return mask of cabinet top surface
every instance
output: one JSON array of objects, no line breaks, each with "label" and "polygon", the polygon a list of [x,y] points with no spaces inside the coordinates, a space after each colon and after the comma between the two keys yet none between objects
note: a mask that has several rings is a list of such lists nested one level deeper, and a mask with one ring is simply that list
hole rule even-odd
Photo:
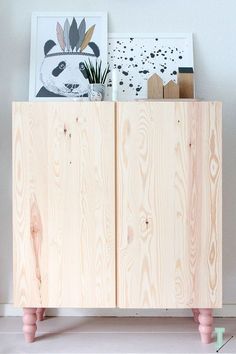
[{"label": "cabinet top surface", "polygon": [[133,104],[155,103],[167,104],[174,103],[188,104],[193,103],[223,103],[220,101],[216,100],[184,99],[142,99],[144,100],[123,101],[104,101],[100,102],[82,101],[13,101],[12,104],[37,105],[55,105],[59,104],[70,105],[82,105],[80,104],[87,105],[99,105],[120,104],[128,104],[126,103]]}]

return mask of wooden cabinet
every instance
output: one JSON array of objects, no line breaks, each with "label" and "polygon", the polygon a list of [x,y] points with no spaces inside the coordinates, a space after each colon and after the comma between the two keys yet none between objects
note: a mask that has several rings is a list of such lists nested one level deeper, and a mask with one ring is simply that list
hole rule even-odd
[{"label": "wooden cabinet", "polygon": [[13,107],[13,223],[14,245],[14,304],[23,307],[111,307],[116,306],[115,293],[115,129],[114,103],[62,103],[15,103]]},{"label": "wooden cabinet", "polygon": [[14,103],[13,108],[13,223],[14,245],[14,305],[25,307],[24,330],[27,340],[33,340],[36,327],[34,323],[36,308],[53,307],[100,307],[143,308],[195,308],[195,318],[199,320],[203,341],[209,341],[211,330],[211,309],[222,306],[221,236],[221,103],[185,100],[179,101],[111,102],[52,102]]},{"label": "wooden cabinet", "polygon": [[118,246],[117,250],[118,292],[118,306],[128,308],[148,308],[152,307],[167,308],[221,307],[221,277],[221,104],[208,102],[124,102],[118,104],[117,125],[117,224]]}]

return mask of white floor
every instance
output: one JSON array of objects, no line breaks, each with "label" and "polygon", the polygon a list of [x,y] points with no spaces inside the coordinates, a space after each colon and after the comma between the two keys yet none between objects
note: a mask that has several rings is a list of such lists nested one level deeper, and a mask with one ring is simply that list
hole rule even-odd
[{"label": "white floor", "polygon": [[[50,317],[38,324],[37,338],[33,344],[25,344],[21,330],[22,324],[20,317],[0,317],[0,354],[27,353],[38,353],[43,354],[48,353],[52,354],[69,353],[159,353],[216,353],[215,343],[207,345],[201,344],[198,332],[197,326],[191,318],[100,318],[89,317],[85,318],[79,317]],[[214,327],[225,327],[225,343],[231,336],[235,336],[218,352],[223,353],[236,353],[236,319],[229,318],[225,319],[219,318],[214,320]]]}]

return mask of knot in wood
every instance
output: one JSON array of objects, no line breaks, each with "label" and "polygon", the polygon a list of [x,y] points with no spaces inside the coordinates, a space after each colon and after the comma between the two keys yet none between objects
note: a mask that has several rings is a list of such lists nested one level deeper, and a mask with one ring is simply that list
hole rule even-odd
[{"label": "knot in wood", "polygon": [[36,237],[40,231],[40,228],[38,224],[36,223],[35,223],[31,225],[31,233],[32,237]]}]

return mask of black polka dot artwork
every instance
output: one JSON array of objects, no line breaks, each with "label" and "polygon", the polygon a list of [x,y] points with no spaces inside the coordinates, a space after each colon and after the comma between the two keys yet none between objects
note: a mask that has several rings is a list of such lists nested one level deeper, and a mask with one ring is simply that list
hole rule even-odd
[{"label": "black polka dot artwork", "polygon": [[117,82],[118,100],[147,99],[147,80],[152,74],[157,73],[162,79],[165,86],[170,80],[177,82],[178,67],[193,67],[193,53],[192,38],[191,34],[181,35],[176,34],[170,35],[155,34],[155,36],[147,36],[135,37],[135,35],[121,37],[113,33],[109,38],[108,51],[108,60],[111,71],[108,76],[106,99],[110,100],[112,97],[112,70],[116,68],[118,78]]}]

